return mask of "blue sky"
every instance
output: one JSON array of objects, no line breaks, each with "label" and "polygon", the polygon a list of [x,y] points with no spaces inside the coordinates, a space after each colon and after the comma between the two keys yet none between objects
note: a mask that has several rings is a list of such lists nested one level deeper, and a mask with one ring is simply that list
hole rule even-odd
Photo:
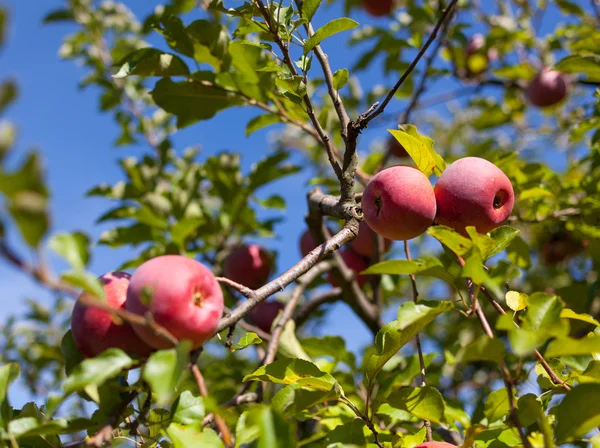
[{"label": "blue sky", "polygon": [[[8,0],[11,19],[7,45],[0,54],[0,79],[15,77],[20,87],[20,98],[6,116],[17,124],[19,135],[16,157],[31,148],[38,148],[42,155],[52,196],[53,231],[83,230],[96,239],[107,226],[96,225],[95,220],[109,206],[105,200],[85,198],[84,193],[91,187],[101,183],[113,183],[122,177],[116,162],[117,158],[144,153],[145,148],[131,147],[115,149],[112,145],[118,131],[110,115],[98,112],[98,92],[93,89],[79,90],[76,85],[83,73],[73,62],[58,59],[58,50],[65,35],[73,31],[73,26],[63,24],[42,26],[41,20],[48,11],[62,6],[62,0]],[[178,133],[175,139],[176,147],[181,150],[188,146],[200,144],[206,156],[223,150],[240,151],[246,169],[267,151],[269,130],[260,131],[249,137],[245,137],[243,124],[257,113],[248,107],[223,112],[210,122],[201,122]],[[277,192],[285,197],[289,206],[285,214],[285,222],[278,227],[278,239],[264,242],[266,246],[279,251],[279,268],[287,268],[299,260],[297,241],[304,228],[305,195],[308,188],[298,188],[308,180],[310,173],[305,172],[279,182],[264,193]],[[12,268],[0,263],[0,289],[3,299],[0,315],[0,321],[22,309],[23,298],[29,297],[47,301],[49,294]],[[339,334],[346,338],[350,347],[356,348],[372,340],[372,336],[345,306],[341,305],[332,310],[325,332],[329,334]],[[116,250],[100,246],[95,249],[91,270],[99,275],[115,268],[132,254],[126,249]],[[335,38],[325,44],[334,69],[351,66],[352,52],[337,50],[344,38]],[[141,18],[151,11],[158,2],[145,0],[126,0],[126,4]],[[370,140],[386,138],[385,127],[375,127],[366,132],[361,142],[362,149]],[[457,85],[452,81],[440,81],[424,97],[429,97],[450,90]],[[340,14],[339,7],[334,5],[317,16],[317,26]],[[376,69],[360,75],[362,80],[372,84],[384,81]],[[50,256],[51,262],[58,272],[65,266],[54,257]],[[27,397],[18,393],[13,398],[17,406]],[[362,23],[372,20],[361,14],[356,14],[355,19]],[[553,27],[553,14],[547,14],[544,21]],[[401,103],[390,105],[392,111],[401,110]]]}]

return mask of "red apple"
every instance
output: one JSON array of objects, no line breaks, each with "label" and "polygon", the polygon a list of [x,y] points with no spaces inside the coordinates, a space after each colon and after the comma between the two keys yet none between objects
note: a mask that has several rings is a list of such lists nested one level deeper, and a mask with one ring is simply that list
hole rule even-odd
[{"label": "red apple", "polygon": [[[315,243],[315,242],[311,232],[308,228],[301,236],[299,246],[300,246],[300,250],[302,257],[304,257],[319,245]],[[334,233],[331,228],[327,228],[329,229],[329,233],[333,235]]]},{"label": "red apple", "polygon": [[380,17],[388,15],[391,13],[394,7],[394,0],[363,0],[363,6],[366,11],[371,15],[375,17]]},{"label": "red apple", "polygon": [[510,180],[501,170],[492,163],[484,159],[475,157],[465,157],[451,164],[440,177],[435,187],[435,195],[437,202],[437,214],[435,219],[437,224],[448,226],[465,235],[467,226],[475,226],[479,233],[486,233],[499,226],[509,217],[514,205],[514,193]]},{"label": "red apple", "polygon": [[375,175],[364,190],[362,200],[362,207],[365,220],[370,228],[385,238],[393,240],[409,240],[422,234],[432,223],[436,213],[436,202],[432,186],[427,177],[418,169],[408,166],[395,166],[386,169]]},{"label": "red apple", "polygon": [[[152,348],[139,338],[130,324],[124,322],[117,324],[110,313],[95,307],[85,305],[78,299],[73,309],[71,320],[71,329],[73,338],[81,353],[87,357],[93,357],[110,348],[118,348],[131,355],[144,357],[150,354]],[[106,303],[116,309],[124,308],[126,299],[127,291],[130,281],[130,274],[123,272],[113,272],[102,275],[100,279],[103,284],[106,298]],[[80,297],[89,296],[88,292],[83,292]]]},{"label": "red apple", "polygon": [[284,305],[282,303],[275,301],[271,301],[267,302],[262,302],[253,308],[249,314],[249,321],[266,333],[270,333],[273,322],[280,311],[284,309]]},{"label": "red apple", "polygon": [[566,76],[558,71],[545,69],[530,82],[526,90],[526,97],[531,104],[540,108],[552,106],[559,103],[567,96],[569,88]]},{"label": "red apple", "polygon": [[224,276],[235,282],[239,283],[252,289],[257,289],[267,283],[270,273],[271,265],[271,261],[267,252],[259,246],[254,244],[235,247],[227,257],[224,263]]},{"label": "red apple", "polygon": [[401,143],[396,140],[392,135],[388,140],[387,145],[387,151],[392,155],[398,158],[403,158],[410,157],[406,150]]},{"label": "red apple", "polygon": [[[190,340],[195,348],[200,346],[214,334],[223,312],[224,302],[221,288],[212,272],[196,260],[178,255],[164,255],[152,259],[142,264],[133,275],[127,294],[126,306],[129,311],[144,316],[150,311],[155,322],[163,327],[179,340]],[[146,343],[158,349],[169,348],[170,344],[146,326],[134,326],[135,331]]]},{"label": "red apple", "polygon": [[449,443],[432,441],[433,442],[426,442],[415,446],[414,448],[457,448],[457,446]]},{"label": "red apple", "polygon": [[[374,238],[375,234],[364,220],[359,225],[358,237],[349,243],[349,247],[356,253],[365,257],[373,257],[375,253],[374,248]],[[394,242],[388,239],[384,239],[384,250],[386,253]]]},{"label": "red apple", "polygon": [[[341,249],[340,254],[348,267],[356,274],[360,273],[368,268],[368,263],[366,259],[353,251],[349,249]],[[369,276],[363,275],[357,275],[356,279],[360,287],[363,287],[369,279]],[[331,285],[337,288],[339,285],[336,280],[332,273],[329,273],[327,278]]]}]

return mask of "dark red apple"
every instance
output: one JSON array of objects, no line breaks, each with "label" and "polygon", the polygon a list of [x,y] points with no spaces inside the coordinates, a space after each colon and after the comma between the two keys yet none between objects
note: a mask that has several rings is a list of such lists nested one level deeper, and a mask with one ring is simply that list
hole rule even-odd
[{"label": "dark red apple", "polygon": [[232,250],[224,262],[224,276],[238,283],[253,289],[257,289],[267,283],[270,274],[271,266],[271,260],[268,253],[258,245],[251,244],[237,247]]},{"label": "dark red apple", "polygon": [[[360,287],[363,287],[369,279],[369,276],[363,275],[357,275],[368,268],[368,261],[363,257],[353,251],[349,249],[343,249],[339,252],[349,269],[351,269],[356,275],[357,273],[356,279]],[[332,273],[329,273],[327,277],[330,284],[335,287],[338,287],[339,285],[336,280]]]},{"label": "dark red apple", "polygon": [[[224,304],[222,290],[216,278],[209,269],[194,259],[177,255],[163,255],[150,260],[142,264],[132,276],[127,295],[126,307],[131,312],[143,316],[150,312],[155,322],[162,326],[179,340],[190,340],[194,347],[199,347],[214,334],[223,312]],[[134,326],[136,333],[148,344],[158,349],[169,348],[170,344],[146,326]]]},{"label": "dark red apple", "polygon": [[398,140],[392,136],[388,139],[387,146],[387,151],[392,155],[398,158],[405,158],[410,156],[404,147]]},{"label": "dark red apple", "polygon": [[[364,220],[359,225],[358,237],[349,243],[349,247],[356,253],[365,257],[373,257],[375,253],[374,241],[375,233]],[[393,241],[384,238],[384,251],[387,252],[390,248],[393,242]]]},{"label": "dark red apple", "polygon": [[[300,239],[300,243],[299,244],[300,250],[302,257],[304,257],[319,245],[315,243],[315,242],[311,232],[308,228],[307,230],[305,230]],[[330,228],[328,228],[330,234],[333,235],[335,232]]]},{"label": "dark red apple", "polygon": [[394,7],[394,0],[363,0],[363,6],[367,13],[375,17],[382,17],[390,14]]},{"label": "dark red apple", "polygon": [[[152,348],[139,338],[130,324],[124,322],[117,324],[114,317],[108,312],[95,307],[85,305],[78,299],[74,306],[71,319],[71,329],[73,338],[81,353],[86,357],[93,357],[110,348],[118,348],[131,355],[145,357],[151,353]],[[104,284],[106,303],[116,309],[125,308],[126,297],[131,275],[124,272],[113,272],[102,275],[99,280]],[[85,291],[80,297],[91,296]]]},{"label": "dark red apple", "polygon": [[565,75],[558,71],[545,69],[530,82],[526,90],[526,97],[531,104],[540,108],[550,107],[559,103],[567,96],[569,88],[568,82]]},{"label": "dark red apple", "polygon": [[270,333],[273,322],[280,311],[284,309],[284,305],[277,301],[269,301],[265,302],[262,302],[253,308],[249,314],[249,321],[266,333]]}]

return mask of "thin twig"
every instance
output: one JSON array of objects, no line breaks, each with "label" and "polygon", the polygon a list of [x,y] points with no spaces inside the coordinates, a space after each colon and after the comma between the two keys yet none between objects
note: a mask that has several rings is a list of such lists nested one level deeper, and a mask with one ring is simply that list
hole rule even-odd
[{"label": "thin twig", "polygon": [[295,322],[298,327],[302,325],[314,311],[324,304],[339,301],[342,297],[342,288],[336,287],[319,294],[312,297],[298,309],[294,317]]}]

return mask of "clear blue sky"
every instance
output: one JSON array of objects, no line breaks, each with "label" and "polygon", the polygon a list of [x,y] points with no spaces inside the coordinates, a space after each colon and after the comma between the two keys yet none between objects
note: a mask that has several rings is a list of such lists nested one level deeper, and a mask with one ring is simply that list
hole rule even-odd
[{"label": "clear blue sky", "polygon": [[[84,198],[84,192],[100,183],[113,183],[122,178],[116,162],[117,158],[140,154],[146,149],[133,147],[115,149],[111,146],[118,132],[110,114],[101,114],[98,109],[98,93],[95,89],[79,90],[76,86],[83,72],[72,62],[58,60],[58,50],[64,36],[73,31],[73,25],[42,26],[41,20],[48,11],[62,6],[62,0],[15,0],[7,2],[11,19],[7,45],[0,55],[0,79],[15,77],[20,87],[20,98],[6,116],[17,124],[19,132],[18,156],[30,148],[38,148],[43,156],[52,197],[53,231],[83,230],[96,239],[108,225],[95,225],[95,220],[109,205],[105,200]],[[206,155],[223,150],[240,151],[246,169],[268,150],[268,130],[258,132],[247,138],[242,124],[257,113],[247,108],[225,111],[209,122],[202,122],[178,133],[175,139],[176,149],[181,150],[188,146],[201,144]],[[278,239],[264,242],[266,246],[279,251],[279,268],[286,268],[298,261],[297,239],[304,229],[305,195],[308,188],[298,188],[306,183],[310,174],[302,173],[277,183],[272,189],[285,197],[288,203],[285,220],[278,228]],[[17,271],[0,263],[0,289],[3,301],[0,311],[0,322],[23,309],[23,299],[30,297],[47,302],[50,295]],[[345,306],[339,305],[331,314],[324,333],[343,335],[351,348],[357,348],[372,340],[370,334]],[[91,270],[99,275],[115,268],[132,254],[126,249],[117,250],[100,246],[95,249]],[[334,38],[325,45],[335,69],[351,66],[352,52],[339,50],[343,38]],[[127,0],[126,4],[142,19],[159,1]],[[361,142],[362,149],[370,140],[386,138],[385,127],[377,127],[366,132]],[[430,90],[426,97],[450,90],[457,85],[452,81],[440,81]],[[327,9],[317,17],[318,25],[341,14],[338,5]],[[360,75],[366,85],[383,82],[377,69]],[[20,393],[13,396],[14,406],[19,406],[27,397]],[[58,272],[65,266],[54,257],[50,257],[52,264]],[[354,18],[362,23],[372,20],[358,13]],[[547,14],[545,19],[551,29],[553,14]],[[391,104],[390,110],[401,110],[401,103]]]}]

